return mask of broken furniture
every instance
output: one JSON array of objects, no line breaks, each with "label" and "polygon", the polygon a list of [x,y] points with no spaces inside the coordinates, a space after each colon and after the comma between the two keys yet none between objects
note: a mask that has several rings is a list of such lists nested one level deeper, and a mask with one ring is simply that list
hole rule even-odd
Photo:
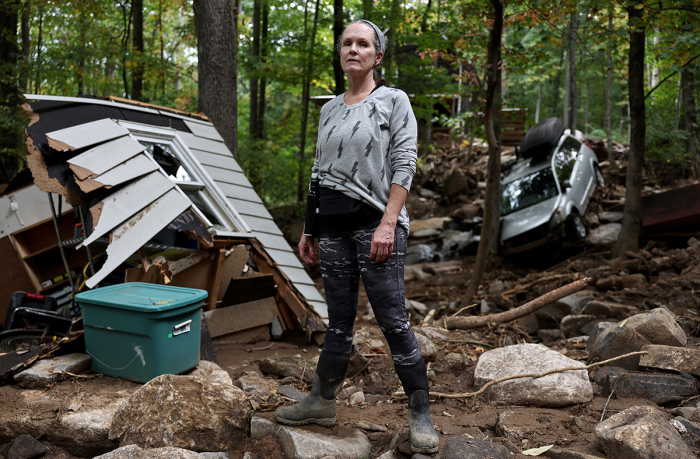
[{"label": "broken furniture", "polygon": [[[206,311],[226,306],[223,297],[232,278],[250,275],[254,271],[272,275],[275,283],[276,316],[281,329],[303,329],[309,339],[321,340],[325,331],[326,305],[312,281],[214,127],[206,117],[119,99],[94,99],[29,95],[27,99],[36,101],[23,106],[32,120],[27,129],[28,162],[36,185],[41,191],[60,194],[71,207],[87,204],[90,210],[85,223],[87,238],[69,241],[78,248],[89,246],[97,254],[103,249],[107,256],[105,263],[84,284],[89,288],[95,287],[126,261],[139,264],[148,282],[178,285],[198,281],[199,285],[183,285],[207,290]],[[15,201],[4,203],[0,196],[0,211],[9,208],[5,218],[17,217],[10,235],[36,224],[50,226],[48,219],[19,219],[24,208]],[[254,266],[253,271],[244,272],[229,269],[228,256],[236,246],[242,246]],[[15,246],[26,271],[33,271],[32,259],[57,247],[55,239],[23,252]],[[33,286],[55,273],[39,272],[29,279]],[[65,272],[53,255],[45,267]],[[73,223],[64,215],[62,239],[66,237]],[[86,267],[87,260],[73,261],[80,268]],[[81,252],[67,249],[75,257]],[[28,194],[29,187],[16,193]]]}]

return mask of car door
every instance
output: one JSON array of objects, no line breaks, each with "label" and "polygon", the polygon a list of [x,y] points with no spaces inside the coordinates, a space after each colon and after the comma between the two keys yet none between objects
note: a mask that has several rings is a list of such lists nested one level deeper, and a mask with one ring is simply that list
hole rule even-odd
[{"label": "car door", "polygon": [[562,185],[564,180],[568,180],[571,186],[566,193],[567,200],[572,202],[581,210],[583,210],[583,204],[586,198],[586,190],[587,188],[585,166],[582,162],[583,155],[580,151],[582,145],[580,141],[568,135],[561,144],[557,152],[555,167],[559,167],[558,176]]}]

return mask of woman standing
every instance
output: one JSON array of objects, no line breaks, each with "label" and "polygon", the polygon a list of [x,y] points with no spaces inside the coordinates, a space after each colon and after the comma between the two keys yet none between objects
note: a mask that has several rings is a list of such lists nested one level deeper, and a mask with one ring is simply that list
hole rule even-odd
[{"label": "woman standing", "polygon": [[[402,91],[384,86],[382,81],[375,81],[375,68],[381,63],[385,49],[385,37],[379,28],[369,21],[359,19],[345,29],[338,44],[342,68],[348,77],[349,91],[324,105],[321,112],[316,155],[312,172],[320,182],[320,262],[328,307],[329,325],[309,396],[297,405],[276,409],[275,416],[280,423],[291,425],[314,423],[330,427],[336,420],[335,398],[345,379],[352,350],[353,327],[358,305],[359,281],[361,277],[377,321],[389,345],[396,370],[408,398],[411,447],[414,452],[432,453],[438,450],[438,437],[431,420],[426,367],[406,313],[403,277],[408,228],[408,214],[404,204],[415,172],[417,153],[417,124],[407,95]],[[305,263],[315,262],[314,240],[309,228],[299,242],[300,255]]]}]

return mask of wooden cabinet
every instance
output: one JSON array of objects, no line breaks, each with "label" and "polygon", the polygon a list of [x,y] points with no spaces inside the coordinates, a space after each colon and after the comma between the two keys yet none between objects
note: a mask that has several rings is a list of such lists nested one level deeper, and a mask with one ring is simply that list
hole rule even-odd
[{"label": "wooden cabinet", "polygon": [[[37,293],[43,293],[69,282],[65,276],[66,270],[60,252],[54,223],[52,219],[48,219],[14,233],[10,236],[19,257]],[[78,274],[88,262],[85,250],[76,250],[71,247],[63,247],[68,261],[69,268]],[[63,214],[59,222],[61,240],[66,241],[74,238],[75,214],[72,210]],[[63,275],[63,279],[49,285],[45,282]]]}]

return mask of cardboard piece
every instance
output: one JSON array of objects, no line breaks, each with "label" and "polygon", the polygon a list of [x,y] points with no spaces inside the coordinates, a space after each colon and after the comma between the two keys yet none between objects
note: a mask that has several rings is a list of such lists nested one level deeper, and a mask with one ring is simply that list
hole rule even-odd
[{"label": "cardboard piece", "polygon": [[209,329],[210,335],[214,338],[264,325],[270,325],[277,315],[277,305],[274,298],[267,298],[204,312],[204,316],[207,321]]},{"label": "cardboard piece", "polygon": [[271,338],[270,333],[270,325],[261,325],[263,326],[255,327],[250,329],[237,332],[211,339],[214,345],[220,345],[233,343],[246,344],[251,344],[263,341],[270,341]]},{"label": "cardboard piece", "polygon": [[269,297],[274,297],[276,292],[274,276],[271,274],[262,274],[253,276],[236,278],[231,278],[228,287],[222,301],[221,305],[225,307]]}]

